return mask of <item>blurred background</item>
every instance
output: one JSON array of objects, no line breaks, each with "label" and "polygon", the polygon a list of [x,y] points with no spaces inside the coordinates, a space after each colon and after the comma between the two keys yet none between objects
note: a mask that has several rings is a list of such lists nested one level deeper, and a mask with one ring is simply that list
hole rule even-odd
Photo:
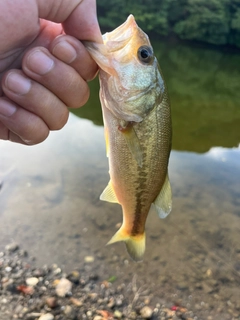
[{"label": "blurred background", "polygon": [[[99,196],[109,180],[99,93],[98,78],[90,83],[91,95],[87,104],[78,110],[74,110],[65,128],[58,132],[52,132],[49,138],[42,144],[30,147],[0,141],[0,247],[14,240],[37,258],[37,265],[57,263],[66,270],[80,269],[96,272],[102,280],[112,276],[116,277],[116,284],[133,282],[133,276],[137,277],[137,285],[148,288],[154,300],[169,306],[176,303],[192,309],[199,319],[220,320],[239,319],[240,309],[240,104],[240,0],[149,0],[115,1],[100,0],[98,4],[98,16],[103,32],[110,31],[125,21],[130,13],[134,14],[138,24],[149,36],[166,81],[171,101],[173,129],[173,148],[170,159],[169,170],[173,194],[173,211],[164,221],[153,215],[149,215],[146,228],[147,238],[147,248],[143,263],[137,264],[129,260],[123,242],[105,247],[122,219],[120,206],[99,201]],[[94,264],[86,264],[84,258],[91,254]]]}]

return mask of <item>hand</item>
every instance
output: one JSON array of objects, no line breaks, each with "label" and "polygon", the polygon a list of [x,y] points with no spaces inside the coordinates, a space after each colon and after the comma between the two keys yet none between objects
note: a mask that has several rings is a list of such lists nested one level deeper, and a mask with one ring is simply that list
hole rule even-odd
[{"label": "hand", "polygon": [[79,40],[89,40],[101,42],[101,35],[96,16],[96,7],[95,0],[18,0],[14,1],[6,0],[0,2],[0,78],[1,82],[0,91],[0,139],[3,139],[30,145],[39,143],[46,139],[50,130],[58,130],[64,126],[68,118],[68,107],[76,108],[84,105],[90,95],[87,81],[92,79],[96,75],[97,66]]}]

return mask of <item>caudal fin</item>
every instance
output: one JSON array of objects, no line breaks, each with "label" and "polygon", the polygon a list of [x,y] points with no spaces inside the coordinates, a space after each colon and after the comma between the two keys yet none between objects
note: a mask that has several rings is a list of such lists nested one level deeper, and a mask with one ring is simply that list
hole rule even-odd
[{"label": "caudal fin", "polygon": [[129,235],[124,231],[123,227],[121,227],[110,240],[107,244],[108,245],[116,242],[123,241],[125,242],[127,250],[129,254],[134,261],[142,261],[145,250],[145,233],[139,235],[133,236]]}]

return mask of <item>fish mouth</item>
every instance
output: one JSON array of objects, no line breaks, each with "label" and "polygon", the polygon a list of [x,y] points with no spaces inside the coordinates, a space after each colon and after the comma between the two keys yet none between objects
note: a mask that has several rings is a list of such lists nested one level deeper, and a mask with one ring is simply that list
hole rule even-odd
[{"label": "fish mouth", "polygon": [[[104,44],[110,47],[111,50],[111,42],[113,41],[114,43],[118,41],[119,45],[124,42],[128,42],[130,38],[131,38],[133,34],[138,28],[138,26],[135,20],[133,14],[129,15],[126,21],[121,25],[112,31],[110,32],[105,33],[103,36],[103,40]],[[114,51],[117,49],[113,48],[113,52]]]},{"label": "fish mouth", "polygon": [[87,41],[83,41],[84,45],[90,54],[99,66],[102,69],[106,72],[111,75],[116,75],[115,69],[112,65],[112,57],[111,55],[124,48],[132,38],[133,34],[138,31],[138,26],[135,20],[133,15],[129,15],[126,21],[121,25],[112,31],[106,33],[102,36],[103,40],[103,43],[99,43]]}]

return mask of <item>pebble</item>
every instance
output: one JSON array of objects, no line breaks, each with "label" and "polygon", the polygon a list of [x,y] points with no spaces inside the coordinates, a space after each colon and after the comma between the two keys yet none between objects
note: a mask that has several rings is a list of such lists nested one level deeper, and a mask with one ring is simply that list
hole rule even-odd
[{"label": "pebble", "polygon": [[71,297],[70,300],[72,303],[73,305],[74,303],[74,305],[79,307],[83,305],[83,302],[80,300],[73,297]]},{"label": "pebble", "polygon": [[137,313],[135,311],[131,311],[129,315],[128,314],[128,318],[133,320],[137,319]]},{"label": "pebble", "polygon": [[123,302],[123,300],[119,298],[117,298],[116,301],[116,306],[119,306],[117,307],[122,306]]},{"label": "pebble", "polygon": [[7,250],[5,251],[13,252],[19,249],[19,245],[16,243],[12,243],[7,245],[6,245],[5,249]]},{"label": "pebble", "polygon": [[69,293],[70,293],[72,288],[72,284],[68,279],[64,278],[62,278],[58,283],[56,287],[56,292],[59,297],[64,297]]},{"label": "pebble", "polygon": [[[182,319],[189,320],[195,320],[200,319],[202,313],[211,310],[212,314],[217,315],[221,319],[222,312],[228,312],[229,319],[237,320],[240,309],[240,304],[235,296],[231,295],[231,302],[228,294],[221,292],[218,274],[212,273],[205,267],[201,273],[208,274],[204,279],[200,276],[186,281],[184,277],[176,280],[173,284],[183,284],[189,286],[190,293],[198,288],[203,294],[207,291],[211,292],[208,296],[209,301],[203,301],[195,295],[195,301],[187,304],[183,297],[190,294],[177,291],[174,295],[170,296],[167,288],[168,296],[159,298],[161,303],[152,306],[153,296],[147,289],[137,297],[137,301],[133,302],[132,292],[127,283],[123,284],[119,278],[120,284],[108,282],[110,275],[100,276],[95,274],[99,261],[95,264],[86,264],[86,260],[93,262],[95,257],[88,258],[81,262],[79,270],[75,270],[67,274],[57,265],[35,268],[35,263],[31,257],[26,259],[20,256],[20,249],[13,253],[5,249],[0,258],[0,319],[31,320],[100,320],[113,319],[120,320],[130,319],[134,320],[141,319],[178,320]],[[158,282],[165,288],[173,279],[166,277],[166,281],[159,277]],[[188,310],[190,306],[195,307],[198,317],[192,311]],[[34,291],[32,295],[28,294],[30,289]],[[168,308],[164,304],[167,298]],[[122,261],[122,265],[126,262]]]},{"label": "pebble", "polygon": [[112,296],[112,299],[111,297],[108,304],[107,305],[109,309],[110,307],[110,309],[114,307],[115,305],[115,300]]},{"label": "pebble", "polygon": [[122,314],[119,310],[115,310],[114,313],[114,317],[120,319],[122,318]]},{"label": "pebble", "polygon": [[42,314],[41,313],[33,312],[32,313],[28,313],[26,316],[26,319],[30,319],[28,320],[33,319],[39,318]]},{"label": "pebble", "polygon": [[39,279],[35,277],[31,277],[26,279],[26,284],[29,286],[33,286],[37,285],[37,284],[39,281]]},{"label": "pebble", "polygon": [[57,305],[57,299],[54,297],[47,297],[46,299],[46,303],[48,307],[53,308],[55,308]]},{"label": "pebble", "polygon": [[67,277],[70,281],[76,284],[79,284],[80,280],[80,273],[77,271],[72,271]]},{"label": "pebble", "polygon": [[87,263],[91,263],[95,261],[93,260],[95,260],[93,256],[85,256],[84,261]]},{"label": "pebble", "polygon": [[38,320],[53,320],[54,318],[53,314],[49,313],[47,313],[45,314],[40,316]]},{"label": "pebble", "polygon": [[73,310],[71,306],[67,305],[64,310],[64,314],[68,316],[71,315],[71,314]]},{"label": "pebble", "polygon": [[144,306],[140,311],[140,316],[141,314],[142,318],[146,319],[150,319],[152,316],[153,312],[152,308],[148,307],[149,306]]}]

